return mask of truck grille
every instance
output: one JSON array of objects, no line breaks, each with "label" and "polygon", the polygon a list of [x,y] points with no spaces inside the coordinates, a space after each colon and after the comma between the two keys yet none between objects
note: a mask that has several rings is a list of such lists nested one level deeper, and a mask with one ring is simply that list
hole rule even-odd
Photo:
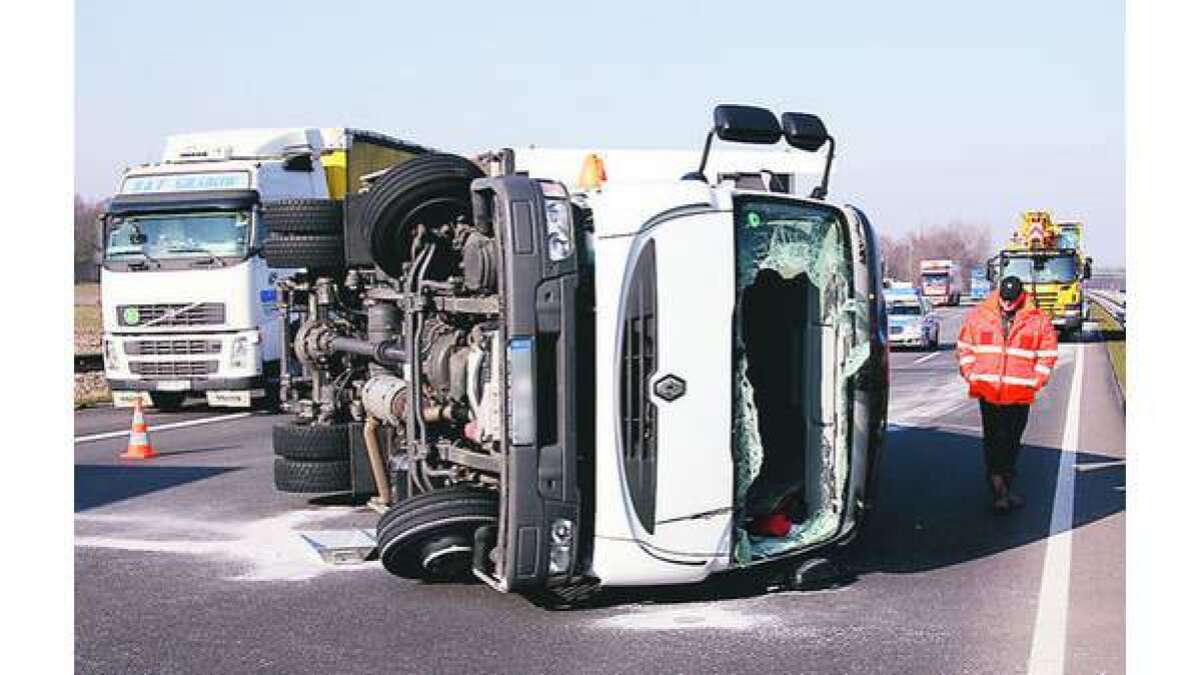
[{"label": "truck grille", "polygon": [[176,340],[168,339],[148,340],[125,341],[124,350],[127,355],[135,356],[140,355],[193,355],[216,354],[221,352],[221,342],[216,340],[180,339]]},{"label": "truck grille", "polygon": [[1057,293],[1038,293],[1034,296],[1036,306],[1040,309],[1045,310],[1054,308],[1057,298]]},{"label": "truck grille", "polygon": [[218,360],[207,360],[203,361],[130,361],[130,369],[133,374],[150,377],[184,377],[206,375],[216,372],[218,368]]},{"label": "truck grille", "polygon": [[197,326],[219,324],[225,323],[226,309],[224,303],[202,303],[198,304],[156,304],[122,305],[117,306],[118,325],[132,327],[149,325],[161,327]]},{"label": "truck grille", "polygon": [[620,348],[620,403],[621,437],[627,486],[640,521],[645,531],[653,533],[656,495],[656,459],[657,449],[656,408],[648,396],[649,381],[656,368],[657,338],[656,287],[657,277],[654,241],[650,241],[641,251],[623,300],[623,330]]}]

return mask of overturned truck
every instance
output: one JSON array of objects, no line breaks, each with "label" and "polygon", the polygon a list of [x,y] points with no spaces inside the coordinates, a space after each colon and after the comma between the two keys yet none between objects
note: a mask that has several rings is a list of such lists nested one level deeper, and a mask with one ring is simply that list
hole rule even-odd
[{"label": "overturned truck", "polygon": [[[267,255],[304,270],[279,282],[283,343],[293,362],[282,377],[286,406],[296,417],[274,429],[276,488],[288,492],[368,494],[383,513],[377,525],[379,555],[386,570],[403,577],[436,580],[476,577],[500,591],[531,592],[560,588],[690,583],[717,573],[826,557],[851,538],[871,505],[876,464],[883,445],[888,388],[886,334],[879,259],[872,227],[861,210],[824,201],[834,143],[818,117],[743,106],[718,106],[697,170],[673,181],[620,184],[571,191],[561,182],[515,172],[512,150],[473,159],[431,152],[362,178],[360,188],[340,202],[293,200],[264,204]],[[788,144],[808,153],[828,148],[823,179],[810,197],[799,196],[751,166],[735,181],[710,182],[704,171],[714,136],[729,143]]]}]

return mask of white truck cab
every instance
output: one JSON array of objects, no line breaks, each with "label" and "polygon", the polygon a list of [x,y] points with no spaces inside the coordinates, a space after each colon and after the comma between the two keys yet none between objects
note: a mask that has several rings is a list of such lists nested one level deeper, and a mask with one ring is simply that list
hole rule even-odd
[{"label": "white truck cab", "polygon": [[[697,171],[619,180],[570,188],[551,157],[527,158],[508,149],[476,159],[433,154],[390,169],[346,201],[345,237],[365,243],[344,269],[286,280],[291,306],[308,307],[291,345],[316,386],[296,418],[274,428],[275,488],[287,492],[353,492],[370,495],[384,512],[376,528],[379,557],[387,571],[406,578],[442,580],[474,576],[500,591],[529,593],[586,586],[637,586],[692,583],[714,575],[827,557],[854,534],[868,510],[887,421],[887,338],[880,263],[872,227],[861,210],[824,201],[833,141],[817,117],[742,106],[719,106]],[[775,180],[787,167],[765,170],[759,156],[705,173],[713,135],[726,141],[772,145],[782,139],[806,152],[829,148],[820,186],[804,197],[795,181]],[[589,158],[584,177],[601,175]]]},{"label": "white truck cab", "polygon": [[[275,284],[281,270],[270,268],[262,253],[269,229],[261,214],[262,202],[279,200],[328,199],[344,189],[348,146],[363,133],[345,129],[296,128],[292,129],[250,129],[182,134],[169,137],[161,161],[126,170],[104,216],[104,250],[101,277],[105,373],[117,405],[131,405],[136,398],[167,408],[177,408],[189,394],[203,396],[213,406],[250,407],[253,397],[275,398],[280,374],[281,345]],[[399,141],[386,144],[402,148]]]}]

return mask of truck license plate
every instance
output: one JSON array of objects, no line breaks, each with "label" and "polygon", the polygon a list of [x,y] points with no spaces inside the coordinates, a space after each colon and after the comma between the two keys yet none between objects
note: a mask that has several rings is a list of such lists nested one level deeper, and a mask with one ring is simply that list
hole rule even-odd
[{"label": "truck license plate", "polygon": [[136,401],[140,401],[143,407],[152,407],[152,400],[148,392],[140,391],[114,391],[112,394],[114,407],[124,408],[129,407],[134,407]]},{"label": "truck license plate", "polygon": [[251,391],[209,391],[205,393],[207,401],[210,406],[239,407],[247,408],[251,406]]},{"label": "truck license plate", "polygon": [[164,380],[156,383],[156,390],[167,392],[171,392],[186,391],[190,389],[190,382],[187,380]]}]

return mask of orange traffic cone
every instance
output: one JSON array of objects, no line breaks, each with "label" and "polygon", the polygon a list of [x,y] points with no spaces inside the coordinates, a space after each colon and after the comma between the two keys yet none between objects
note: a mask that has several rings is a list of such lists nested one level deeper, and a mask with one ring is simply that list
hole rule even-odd
[{"label": "orange traffic cone", "polygon": [[135,400],[135,405],[129,441],[126,451],[121,454],[119,458],[128,459],[148,459],[158,455],[151,445],[148,434],[148,429],[142,409],[140,397]]}]

